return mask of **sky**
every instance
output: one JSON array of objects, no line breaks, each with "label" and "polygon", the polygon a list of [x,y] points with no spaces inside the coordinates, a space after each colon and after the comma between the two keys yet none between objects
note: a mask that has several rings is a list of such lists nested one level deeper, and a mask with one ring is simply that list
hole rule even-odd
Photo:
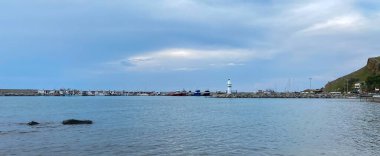
[{"label": "sky", "polygon": [[202,89],[226,91],[226,81],[230,78],[233,84],[233,90],[248,91],[271,89],[278,91],[294,91],[309,88],[311,83],[312,88],[321,88],[328,82],[363,67],[369,57],[380,56],[380,1],[376,0],[221,0],[116,0],[109,1],[99,0],[0,0],[0,88],[18,88],[51,89],[67,88],[84,89],[147,90],[164,91],[185,89],[189,90]]}]

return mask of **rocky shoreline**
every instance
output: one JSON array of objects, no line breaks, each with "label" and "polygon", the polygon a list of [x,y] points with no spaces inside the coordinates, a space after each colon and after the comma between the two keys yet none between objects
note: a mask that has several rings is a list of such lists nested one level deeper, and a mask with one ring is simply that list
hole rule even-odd
[{"label": "rocky shoreline", "polygon": [[350,94],[346,95],[342,94],[334,94],[328,93],[314,94],[310,94],[290,93],[278,93],[266,94],[246,93],[237,93],[233,94],[214,94],[210,97],[215,98],[307,98],[336,99],[360,99],[360,101],[375,102],[380,103],[380,96],[372,95],[368,95]]},{"label": "rocky shoreline", "polygon": [[214,94],[210,97],[217,98],[349,98],[358,98],[361,96],[359,95],[349,95],[337,94],[325,93],[317,94],[291,93],[275,93],[267,94],[249,93],[237,93],[233,94]]}]

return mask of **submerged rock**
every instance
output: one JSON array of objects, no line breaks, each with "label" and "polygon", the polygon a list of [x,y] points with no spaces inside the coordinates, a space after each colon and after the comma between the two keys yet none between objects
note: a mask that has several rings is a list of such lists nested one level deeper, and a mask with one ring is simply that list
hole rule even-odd
[{"label": "submerged rock", "polygon": [[40,124],[40,123],[34,121],[30,121],[32,122],[26,123],[31,126],[32,126]]},{"label": "submerged rock", "polygon": [[67,119],[69,120],[65,120],[61,123],[64,125],[69,125],[84,124],[90,124],[94,123],[90,120],[83,120],[71,119]]}]

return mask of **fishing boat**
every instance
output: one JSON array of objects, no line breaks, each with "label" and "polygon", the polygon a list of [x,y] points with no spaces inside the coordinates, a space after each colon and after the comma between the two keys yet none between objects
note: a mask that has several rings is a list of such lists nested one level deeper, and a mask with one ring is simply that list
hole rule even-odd
[{"label": "fishing boat", "polygon": [[205,90],[205,92],[203,92],[202,96],[210,96],[211,94],[209,90]]},{"label": "fishing boat", "polygon": [[181,91],[177,90],[176,92],[170,94],[170,96],[187,96],[187,92],[185,90]]},{"label": "fishing boat", "polygon": [[195,90],[195,93],[194,91],[193,96],[201,96],[202,94],[200,90]]}]

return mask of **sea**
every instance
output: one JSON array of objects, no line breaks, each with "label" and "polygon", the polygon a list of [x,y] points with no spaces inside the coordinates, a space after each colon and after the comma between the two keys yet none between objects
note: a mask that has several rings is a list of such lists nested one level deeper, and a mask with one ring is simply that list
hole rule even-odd
[{"label": "sea", "polygon": [[[54,156],[109,155],[133,156],[158,155],[219,155],[288,156],[380,156],[380,104],[362,101],[355,99],[224,99],[201,97],[96,97],[78,97],[0,97],[0,155]],[[94,121],[92,125],[62,125],[62,121],[67,119],[85,119]],[[41,125],[31,126],[25,124],[33,120]]]}]

